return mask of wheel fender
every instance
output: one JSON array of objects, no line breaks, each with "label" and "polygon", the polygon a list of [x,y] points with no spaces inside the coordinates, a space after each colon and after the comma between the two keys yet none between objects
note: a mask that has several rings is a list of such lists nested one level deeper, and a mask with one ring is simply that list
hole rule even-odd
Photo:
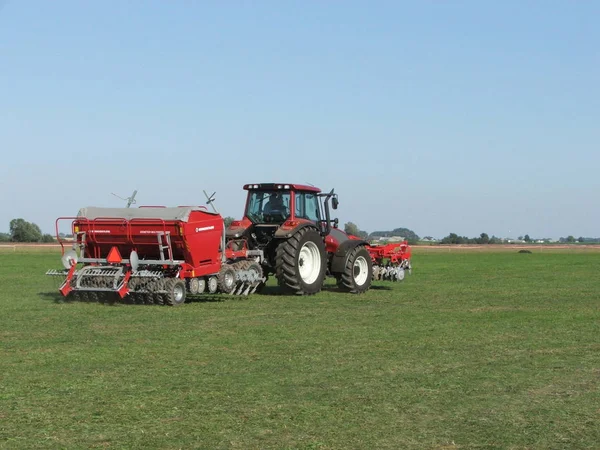
[{"label": "wheel fender", "polygon": [[348,256],[351,251],[358,246],[365,245],[369,244],[366,241],[354,239],[349,239],[349,240],[342,242],[334,254],[331,260],[331,265],[330,272],[335,274],[336,273],[343,273],[344,269],[345,269]]},{"label": "wheel fender", "polygon": [[281,238],[285,239],[293,235],[301,229],[307,227],[312,227],[318,231],[316,226],[314,222],[308,221],[303,221],[292,227],[287,227],[283,225],[275,232],[274,237],[277,238]]}]

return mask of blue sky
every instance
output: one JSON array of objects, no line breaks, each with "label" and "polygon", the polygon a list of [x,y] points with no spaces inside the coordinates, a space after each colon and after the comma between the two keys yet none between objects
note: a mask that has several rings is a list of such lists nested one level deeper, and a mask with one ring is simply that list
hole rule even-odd
[{"label": "blue sky", "polygon": [[196,204],[204,201],[202,190],[215,191],[222,215],[241,216],[245,195],[243,183],[273,181],[311,183],[329,191],[333,186],[340,195],[339,222],[353,221],[367,231],[407,227],[424,236],[442,237],[452,232],[472,237],[484,233],[513,237],[529,233],[532,237],[599,236],[600,100],[600,2],[475,2],[341,2],[293,1],[287,2],[43,1],[22,2],[7,0],[0,9],[0,231],[7,231],[10,219],[21,217],[51,232],[55,217],[74,214],[83,206],[122,206],[111,192],[126,196],[137,188],[139,204]]}]

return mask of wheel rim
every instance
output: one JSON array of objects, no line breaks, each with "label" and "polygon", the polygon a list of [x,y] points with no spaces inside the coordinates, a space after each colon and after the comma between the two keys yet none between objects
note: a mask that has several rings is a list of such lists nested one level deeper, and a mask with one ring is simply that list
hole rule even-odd
[{"label": "wheel rim", "polygon": [[368,264],[366,260],[363,256],[356,257],[353,267],[353,275],[356,285],[361,286],[367,281],[368,275]]},{"label": "wheel rim", "polygon": [[211,277],[208,281],[208,288],[210,293],[215,293],[217,289],[218,283],[217,278],[215,277]]},{"label": "wheel rim", "polygon": [[199,280],[196,278],[192,278],[189,283],[189,287],[191,295],[192,294],[197,294],[199,290]]},{"label": "wheel rim", "polygon": [[260,278],[261,278],[261,276],[260,267],[257,267],[253,265],[248,268],[248,272],[250,272],[253,276],[252,275],[253,280],[251,281],[254,281]]},{"label": "wheel rim", "polygon": [[397,273],[397,279],[398,281],[402,281],[405,277],[405,273],[404,269],[400,268]]},{"label": "wheel rim", "polygon": [[313,284],[319,277],[321,266],[321,261],[319,249],[315,243],[311,242],[306,242],[302,247],[299,254],[298,264],[299,266],[299,274],[305,284]]},{"label": "wheel rim", "polygon": [[234,272],[232,271],[227,271],[224,276],[224,286],[228,289],[229,289],[233,288],[235,279]]},{"label": "wheel rim", "polygon": [[181,284],[176,284],[173,289],[173,294],[174,300],[177,304],[178,303],[182,302],[185,293],[184,288]]},{"label": "wheel rim", "polygon": [[202,294],[204,291],[206,287],[206,282],[204,279],[200,279],[198,285],[198,294]]}]

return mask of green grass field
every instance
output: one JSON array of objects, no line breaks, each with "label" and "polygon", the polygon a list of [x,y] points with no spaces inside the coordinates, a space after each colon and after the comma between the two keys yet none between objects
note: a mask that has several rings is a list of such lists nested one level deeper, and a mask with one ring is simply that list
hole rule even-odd
[{"label": "green grass field", "polygon": [[60,268],[59,255],[33,252],[0,253],[0,448],[113,448],[300,449],[600,448],[600,253],[547,252],[519,255],[516,251],[493,253],[428,252],[414,255],[415,273],[400,284],[381,282],[362,297],[338,293],[332,285],[314,297],[259,295],[195,301],[178,308],[135,305],[65,302],[58,296],[52,279],[43,275],[47,268]]}]

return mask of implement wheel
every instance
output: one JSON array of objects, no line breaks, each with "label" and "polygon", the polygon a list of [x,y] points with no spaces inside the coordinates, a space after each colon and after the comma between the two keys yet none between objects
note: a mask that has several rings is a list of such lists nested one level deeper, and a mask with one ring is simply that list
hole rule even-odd
[{"label": "implement wheel", "polygon": [[344,272],[337,277],[337,284],[340,289],[344,291],[358,294],[366,292],[370,287],[373,276],[373,272],[371,258],[367,249],[364,246],[360,245],[350,251],[346,261]]},{"label": "implement wheel", "polygon": [[299,230],[292,236],[278,245],[276,252],[275,270],[279,285],[285,292],[299,294],[316,294],[321,290],[325,276],[326,266],[326,260],[325,245],[322,237],[316,229],[307,227]]},{"label": "implement wheel", "polygon": [[185,283],[179,279],[170,278],[165,281],[165,289],[167,292],[165,296],[165,304],[172,306],[179,306],[185,302],[186,294],[186,290]]},{"label": "implement wheel", "polygon": [[236,285],[236,274],[234,269],[229,265],[223,265],[218,275],[218,285],[220,291],[226,294],[230,294],[234,292]]}]

